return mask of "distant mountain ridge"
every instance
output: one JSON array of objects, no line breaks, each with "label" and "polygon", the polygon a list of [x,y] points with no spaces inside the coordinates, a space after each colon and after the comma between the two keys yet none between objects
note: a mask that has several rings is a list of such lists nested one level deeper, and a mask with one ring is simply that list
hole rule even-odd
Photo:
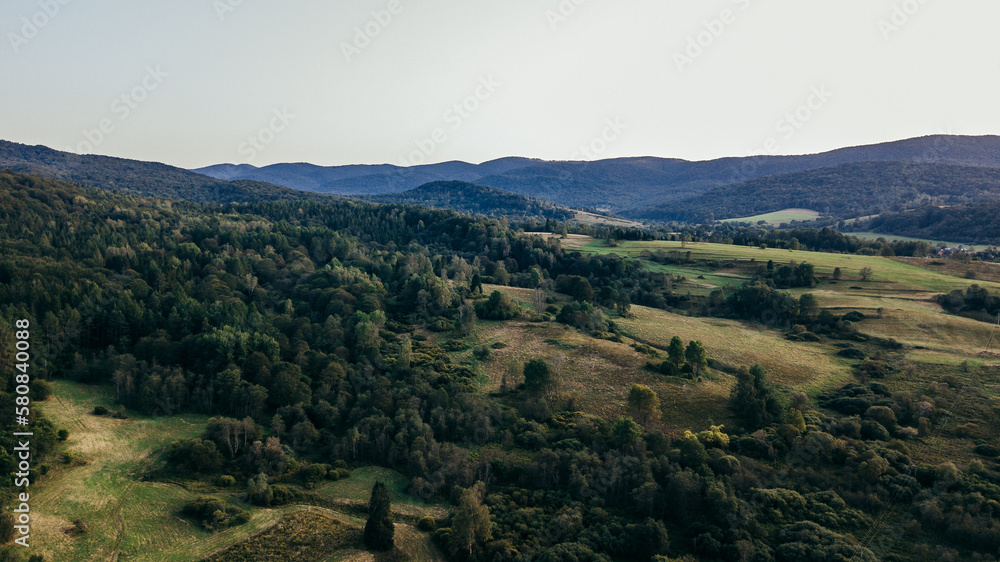
[{"label": "distant mountain ridge", "polygon": [[401,193],[364,196],[367,200],[386,203],[394,203],[453,209],[467,213],[521,218],[538,217],[560,220],[568,220],[574,218],[576,212],[542,200],[508,192],[496,188],[458,181],[440,181],[428,183],[416,188]]},{"label": "distant mountain ridge", "polygon": [[310,164],[278,164],[262,167],[225,164],[194,170],[220,179],[254,179],[296,189],[343,195],[366,195],[404,192],[429,182],[451,180],[471,182],[541,199],[564,206],[600,208],[618,212],[694,197],[714,188],[769,176],[858,162],[902,162],[937,163],[970,166],[1000,167],[1000,136],[932,135],[884,143],[843,148],[812,155],[732,157],[701,161],[653,157],[620,158],[586,162],[574,161],[546,161],[513,157],[477,164],[446,162],[405,168],[388,164],[320,167]]},{"label": "distant mountain ridge", "polygon": [[62,181],[96,188],[119,191],[145,196],[169,198],[197,202],[245,202],[267,200],[314,198],[320,196],[251,179],[240,179],[236,181],[221,180],[165,164],[94,155],[81,155],[55,150],[42,146],[32,146],[0,140],[0,169],[6,168],[16,172],[38,175]]},{"label": "distant mountain ridge", "polygon": [[670,221],[699,222],[752,216],[789,208],[803,208],[842,218],[851,218],[907,209],[922,205],[965,205],[1000,198],[1000,168],[933,163],[901,162],[856,162],[753,179],[745,182],[713,188],[701,195],[679,201],[634,210],[625,215],[636,218]]}]

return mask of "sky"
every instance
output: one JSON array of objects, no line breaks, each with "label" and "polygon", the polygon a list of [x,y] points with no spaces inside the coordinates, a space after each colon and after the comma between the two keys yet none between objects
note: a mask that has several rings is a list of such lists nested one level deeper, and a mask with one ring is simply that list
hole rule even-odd
[{"label": "sky", "polygon": [[0,8],[0,77],[0,135],[2,139],[75,152],[157,161],[191,169],[216,163],[415,164],[456,160],[478,163],[507,155],[566,161],[649,155],[696,160],[757,154],[800,154],[938,133],[1000,134],[1000,33],[1000,3],[995,0],[469,0],[5,0]]}]

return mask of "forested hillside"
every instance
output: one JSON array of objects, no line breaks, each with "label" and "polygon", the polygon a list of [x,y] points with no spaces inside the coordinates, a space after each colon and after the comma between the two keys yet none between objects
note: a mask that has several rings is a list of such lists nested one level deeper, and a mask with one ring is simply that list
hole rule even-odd
[{"label": "forested hillside", "polygon": [[928,205],[905,211],[885,213],[851,226],[855,228],[899,235],[931,239],[944,239],[966,243],[1000,245],[1000,201],[993,200],[963,205],[948,206]]},{"label": "forested hillside", "polygon": [[257,181],[221,181],[199,174],[164,164],[93,155],[82,156],[50,149],[43,146],[31,146],[0,140],[0,169],[8,169],[19,172],[36,174],[86,186],[130,193],[137,195],[203,202],[224,202],[293,199],[300,199],[307,196],[299,191]]},{"label": "forested hillside", "polygon": [[[336,200],[271,201],[220,205],[157,200],[79,187],[36,176],[0,171],[0,342],[13,342],[12,319],[28,317],[36,328],[35,377],[100,386],[125,415],[149,422],[195,413],[205,417],[200,436],[178,439],[134,475],[215,494],[180,505],[148,504],[172,522],[182,516],[208,540],[228,528],[249,525],[268,507],[308,504],[337,507],[311,490],[376,465],[405,474],[409,496],[450,506],[446,512],[418,523],[450,560],[762,560],[989,560],[1000,550],[1000,480],[994,416],[978,393],[959,373],[995,374],[987,364],[908,366],[901,343],[863,330],[873,319],[847,303],[822,308],[812,291],[821,281],[829,294],[847,279],[807,262],[773,263],[758,246],[718,246],[755,256],[738,267],[731,258],[710,257],[699,264],[705,270],[740,269],[726,286],[708,289],[687,279],[698,257],[687,247],[618,256],[622,239],[656,243],[647,232],[601,230],[610,240],[585,251],[566,250],[572,238],[526,233],[499,220],[411,206]],[[831,373],[814,379],[807,366],[792,374],[810,382],[809,393],[777,383],[760,365],[721,362],[685,331],[695,329],[736,346],[742,337],[770,338],[758,356],[803,353],[825,358]],[[573,351],[580,340],[588,367],[615,375],[583,389],[546,349]],[[476,333],[509,329],[527,342],[495,382],[482,369],[489,356],[510,347],[504,336],[481,344]],[[589,392],[601,392],[625,406],[622,416],[584,408]],[[979,422],[955,437],[939,428],[974,414]],[[91,540],[77,523],[52,549]],[[817,245],[854,242],[826,231],[804,240]],[[694,396],[694,415],[673,420],[665,414]],[[602,346],[611,346],[634,367],[603,363]],[[0,471],[15,470],[8,442],[0,441]],[[850,271],[851,284],[870,285],[870,272]],[[948,460],[927,462],[939,447],[950,447]],[[903,267],[882,257],[869,257],[883,267]],[[633,382],[641,376],[671,393]],[[529,339],[535,331],[553,335],[543,342]],[[932,283],[967,283],[937,275]],[[749,351],[719,350],[739,359]],[[39,472],[37,488],[50,482]]]},{"label": "forested hillside", "polygon": [[695,223],[727,218],[746,217],[791,208],[813,209],[824,215],[849,218],[902,210],[925,204],[958,205],[993,199],[1000,196],[1000,169],[936,164],[893,162],[847,164],[751,180],[743,183],[713,189],[700,196],[632,213],[636,217],[664,220],[681,220]]},{"label": "forested hillside", "polygon": [[573,218],[574,212],[547,202],[485,186],[463,182],[450,181],[429,183],[414,189],[397,194],[371,197],[371,201],[416,205],[437,208],[453,209],[467,213],[509,217],[522,219],[539,217],[547,219],[567,220]]}]

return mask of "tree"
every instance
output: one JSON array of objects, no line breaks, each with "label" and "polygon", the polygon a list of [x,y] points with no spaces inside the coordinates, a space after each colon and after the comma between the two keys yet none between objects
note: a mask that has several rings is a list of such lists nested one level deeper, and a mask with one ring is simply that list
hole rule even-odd
[{"label": "tree", "polygon": [[747,429],[754,430],[762,428],[776,419],[780,414],[780,407],[765,379],[765,370],[759,365],[755,365],[748,371],[744,369],[737,373],[737,382],[732,391],[730,398],[730,408]]},{"label": "tree", "polygon": [[631,417],[619,417],[612,427],[612,435],[613,441],[625,449],[631,448],[642,435],[641,430]]},{"label": "tree", "polygon": [[555,382],[552,372],[548,364],[543,359],[532,359],[525,363],[523,370],[525,389],[528,392],[534,394],[541,394],[549,391]]},{"label": "tree", "polygon": [[700,341],[691,341],[685,351],[685,357],[687,361],[694,369],[694,376],[697,377],[702,367],[707,366],[707,353],[703,345]]},{"label": "tree", "polygon": [[811,321],[819,312],[819,304],[814,294],[807,293],[800,296],[799,301],[799,311],[800,317]]},{"label": "tree", "polygon": [[462,491],[457,509],[453,517],[452,532],[449,543],[452,552],[467,551],[471,557],[474,546],[483,544],[491,538],[492,534],[491,521],[489,509],[483,502],[484,484],[480,481],[473,486]]},{"label": "tree", "polygon": [[388,492],[385,484],[381,481],[376,481],[373,487],[368,507],[369,513],[364,529],[364,543],[369,549],[379,551],[388,551],[394,547],[394,529]]},{"label": "tree", "polygon": [[860,277],[862,281],[867,281],[872,278],[873,273],[873,269],[867,266],[862,268],[859,272]]},{"label": "tree", "polygon": [[634,384],[631,388],[627,400],[630,413],[643,425],[652,422],[654,423],[659,420],[660,414],[660,401],[655,391],[647,386],[639,384]]},{"label": "tree", "polygon": [[842,276],[842,271],[840,267],[836,267],[833,271],[833,279],[836,280],[840,280]]},{"label": "tree", "polygon": [[668,360],[677,367],[680,368],[685,360],[685,350],[683,342],[680,337],[674,336],[671,340],[668,349]]}]

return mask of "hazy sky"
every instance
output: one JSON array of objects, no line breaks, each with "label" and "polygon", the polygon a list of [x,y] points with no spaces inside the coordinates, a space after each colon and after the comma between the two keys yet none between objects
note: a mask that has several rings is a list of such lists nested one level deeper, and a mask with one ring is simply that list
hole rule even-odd
[{"label": "hazy sky", "polygon": [[642,155],[702,159],[731,155],[804,153],[941,132],[960,134],[1000,134],[1000,32],[1000,3],[995,0],[490,0],[99,0],[4,0],[0,8],[1,138],[60,149],[159,161],[190,168],[223,162],[273,163],[306,161],[324,165],[459,160],[478,162],[509,155],[554,159],[584,159]]}]

